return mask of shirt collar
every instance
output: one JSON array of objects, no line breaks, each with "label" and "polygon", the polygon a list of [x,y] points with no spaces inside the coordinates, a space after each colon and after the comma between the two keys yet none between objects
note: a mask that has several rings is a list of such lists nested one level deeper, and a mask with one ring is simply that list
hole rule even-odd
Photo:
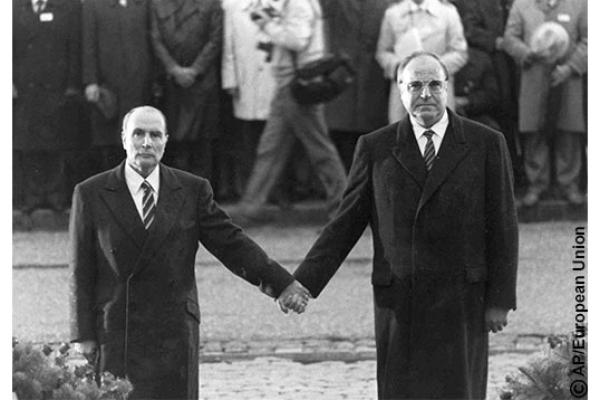
[{"label": "shirt collar", "polygon": [[412,126],[415,137],[418,141],[425,131],[431,130],[442,139],[444,136],[449,123],[449,119],[448,114],[446,109],[441,119],[430,128],[426,128],[418,124],[412,115],[409,114],[410,121]]},{"label": "shirt collar", "polygon": [[137,193],[140,189],[141,185],[144,180],[148,181],[152,187],[155,193],[158,193],[159,187],[159,168],[160,164],[157,165],[147,178],[144,179],[140,174],[136,171],[125,161],[125,179],[128,187],[131,193]]},{"label": "shirt collar", "polygon": [[[34,10],[36,9],[38,0],[31,0],[31,4]],[[46,5],[48,0],[42,0],[43,6],[44,8]]]},{"label": "shirt collar", "polygon": [[411,0],[407,0],[406,3],[408,8],[406,14],[416,13],[420,9],[424,11],[429,14],[434,15],[434,16],[439,14],[438,2],[430,0],[424,0],[419,6]]}]

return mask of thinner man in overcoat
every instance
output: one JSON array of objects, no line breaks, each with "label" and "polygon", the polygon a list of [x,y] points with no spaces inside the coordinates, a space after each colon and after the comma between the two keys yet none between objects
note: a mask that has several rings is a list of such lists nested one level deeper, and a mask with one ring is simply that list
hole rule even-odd
[{"label": "thinner man in overcoat", "polygon": [[109,90],[116,97],[116,105],[114,115],[106,115],[94,106],[91,111],[91,141],[98,155],[99,171],[114,167],[121,160],[122,152],[120,133],[120,122],[125,114],[134,107],[149,103],[151,96],[151,87],[155,70],[150,37],[150,0],[85,0],[82,4],[82,45],[83,81],[87,100],[96,105],[101,99],[101,90]]},{"label": "thinner man in overcoat", "polygon": [[45,207],[61,212],[68,208],[69,195],[66,168],[71,150],[76,150],[81,146],[79,129],[80,125],[80,30],[81,6],[78,0],[13,0],[13,108],[14,186],[15,206],[26,213]]},{"label": "thinner man in overcoat", "polygon": [[270,296],[276,297],[281,293],[295,292],[305,299],[309,295],[304,291],[298,291],[299,286],[288,272],[268,257],[260,247],[242,232],[218,206],[213,199],[212,190],[207,180],[159,163],[167,141],[165,117],[155,107],[137,107],[125,116],[122,135],[127,157],[118,167],[94,176],[75,187],[70,225],[71,254],[70,258],[71,338],[78,350],[92,358],[97,355],[99,371],[108,371],[117,376],[127,376],[135,387],[128,399],[198,399],[198,360],[200,315],[194,264],[199,241],[229,269]]},{"label": "thinner man in overcoat", "polygon": [[398,81],[403,103],[410,114],[402,120],[359,138],[346,190],[336,216],[325,228],[293,276],[316,297],[320,294],[368,225],[372,228],[374,248],[372,283],[374,288],[378,394],[380,399],[485,399],[487,372],[488,330],[496,332],[506,325],[508,310],[516,308],[516,281],[518,234],[510,161],[504,138],[501,133],[457,115],[446,108],[448,73],[439,58],[431,53],[415,53],[399,68]]}]

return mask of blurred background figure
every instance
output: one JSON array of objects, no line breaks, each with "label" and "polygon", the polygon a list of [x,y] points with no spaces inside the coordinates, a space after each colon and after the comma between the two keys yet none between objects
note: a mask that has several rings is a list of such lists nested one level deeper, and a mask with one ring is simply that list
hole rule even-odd
[{"label": "blurred background figure", "polygon": [[517,122],[518,118],[518,86],[519,80],[517,68],[513,60],[504,50],[504,32],[510,8],[514,0],[453,0],[463,21],[464,31],[469,47],[485,52],[491,58],[491,62],[498,86],[499,104],[491,115],[498,123],[509,147],[517,187],[522,186],[523,182],[522,152],[518,136]]},{"label": "blurred background figure", "polygon": [[271,56],[264,45],[269,39],[249,17],[251,10],[257,7],[257,0],[223,0],[224,17],[223,32],[224,38],[221,70],[222,74],[222,87],[230,96],[232,103],[234,120],[228,131],[229,137],[228,142],[234,149],[223,149],[229,153],[229,165],[221,165],[222,169],[231,171],[223,180],[228,178],[231,193],[236,199],[241,196],[253,166],[255,153],[260,136],[265,125],[275,88],[275,81],[271,69]]},{"label": "blurred background figure", "polygon": [[79,0],[37,0],[31,1],[13,0],[13,159],[14,207],[28,214],[39,208],[48,208],[62,213],[69,206],[68,179],[66,172],[66,157],[68,152],[79,147],[81,104],[80,89],[81,76],[80,53],[80,28],[81,8]]},{"label": "blurred background figure", "polygon": [[272,72],[275,78],[277,87],[270,108],[268,120],[258,145],[256,161],[239,207],[240,218],[251,220],[265,220],[264,207],[272,190],[277,183],[291,155],[294,143],[300,141],[327,194],[327,209],[331,214],[337,207],[346,183],[345,171],[334,144],[329,137],[325,120],[323,104],[300,104],[293,95],[290,88],[296,69],[322,57],[325,51],[322,15],[322,11],[318,0],[299,0],[287,1],[271,0],[252,10],[248,15],[268,37],[263,46],[272,56]]},{"label": "blurred background figure", "polygon": [[344,53],[349,57],[356,73],[353,83],[338,97],[326,104],[325,111],[329,131],[347,171],[349,170],[352,160],[355,146],[359,136],[379,128],[387,124],[387,107],[389,87],[381,68],[374,57],[384,12],[396,0],[321,0],[324,16],[325,26],[330,48],[334,51]]},{"label": "blurred background figure", "polygon": [[121,129],[120,122],[125,114],[134,107],[151,103],[151,87],[154,77],[153,58],[151,49],[149,20],[150,0],[84,0],[83,5],[82,41],[83,79],[86,98],[93,106],[90,113],[92,144],[97,162],[94,173],[114,167],[122,160],[124,154],[121,139]]},{"label": "blurred background figure", "polygon": [[573,205],[585,203],[585,197],[578,187],[582,164],[582,144],[586,132],[583,101],[583,75],[587,69],[587,2],[583,0],[516,0],[511,9],[505,33],[504,48],[514,58],[521,68],[521,81],[519,101],[519,129],[523,136],[524,150],[524,165],[528,184],[528,188],[521,201],[524,206],[532,206],[538,203],[540,197],[551,185],[551,170],[555,170],[557,189]]},{"label": "blurred background figure", "polygon": [[151,35],[156,54],[162,63],[166,74],[164,109],[169,127],[169,143],[165,155],[165,163],[209,179],[212,177],[212,140],[218,135],[219,107],[219,74],[222,45],[222,8],[219,0],[152,0]]},{"label": "blurred background figure", "polygon": [[491,59],[488,54],[475,48],[469,48],[468,52],[469,58],[467,63],[455,76],[455,108],[457,113],[479,122],[497,130],[501,129],[498,123],[494,117],[499,106],[500,100],[499,89]]},{"label": "blurred background figure", "polygon": [[397,122],[407,114],[401,102],[400,95],[395,79],[396,71],[402,60],[414,52],[421,50],[432,52],[441,57],[450,75],[448,89],[448,107],[454,109],[454,83],[453,75],[467,63],[467,43],[464,36],[462,23],[455,6],[444,0],[405,0],[388,8],[384,15],[378,40],[376,57],[384,72],[386,78],[391,80],[390,89],[388,115],[389,123]]}]

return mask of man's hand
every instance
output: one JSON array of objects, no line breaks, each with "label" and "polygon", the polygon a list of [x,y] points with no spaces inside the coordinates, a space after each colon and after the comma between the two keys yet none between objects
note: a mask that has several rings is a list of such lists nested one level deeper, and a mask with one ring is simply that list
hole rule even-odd
[{"label": "man's hand", "polygon": [[178,85],[185,88],[189,88],[194,82],[196,77],[196,73],[192,68],[176,66],[171,69],[170,73],[173,77]]},{"label": "man's hand", "polygon": [[539,62],[542,58],[542,56],[532,50],[530,50],[526,55],[522,61],[522,65],[524,69],[528,69],[530,67],[535,63]]},{"label": "man's hand", "polygon": [[310,292],[301,284],[297,281],[294,281],[282,292],[277,300],[280,308],[283,312],[287,314],[290,308],[294,311],[299,314],[305,311],[306,306],[308,303],[309,298],[311,298]]},{"label": "man's hand", "polygon": [[80,353],[85,356],[87,360],[94,363],[97,353],[97,342],[92,340],[87,340],[80,342],[76,342],[73,347],[75,351]]},{"label": "man's hand", "polygon": [[494,333],[502,331],[503,327],[507,326],[507,318],[508,310],[499,308],[488,308],[485,313],[485,320],[486,326],[488,330]]},{"label": "man's hand", "polygon": [[95,84],[90,84],[86,86],[85,90],[85,94],[86,98],[89,102],[94,102],[94,103],[98,101],[100,96],[99,86],[98,85],[94,83]]},{"label": "man's hand", "polygon": [[554,87],[559,85],[565,81],[571,76],[572,70],[570,66],[566,65],[557,65],[554,69],[551,74],[551,86]]}]

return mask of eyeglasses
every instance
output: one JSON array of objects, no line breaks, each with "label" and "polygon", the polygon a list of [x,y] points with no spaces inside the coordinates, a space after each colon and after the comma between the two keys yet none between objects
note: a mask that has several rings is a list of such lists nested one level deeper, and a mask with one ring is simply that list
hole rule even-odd
[{"label": "eyeglasses", "polygon": [[421,93],[426,86],[428,88],[430,93],[436,94],[441,93],[445,86],[446,81],[436,80],[431,80],[429,81],[411,81],[406,84],[407,90],[411,93]]}]

